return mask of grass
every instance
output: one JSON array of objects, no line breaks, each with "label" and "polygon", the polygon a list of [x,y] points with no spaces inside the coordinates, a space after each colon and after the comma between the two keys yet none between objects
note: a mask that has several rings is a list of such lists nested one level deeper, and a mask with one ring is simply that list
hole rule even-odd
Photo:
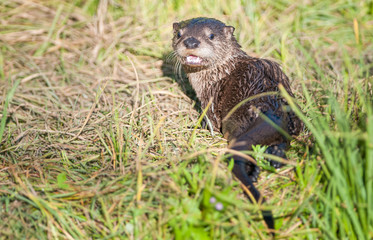
[{"label": "grass", "polygon": [[[182,1],[114,1],[101,0],[50,1],[2,0],[0,4],[0,185],[1,218],[0,239],[266,239],[271,238],[260,216],[260,208],[272,209],[276,219],[276,239],[373,239],[373,106],[372,102],[373,42],[373,6],[371,2],[339,0],[313,1],[294,3],[290,1]],[[306,129],[288,151],[289,165],[276,172],[262,171],[257,187],[268,198],[264,207],[249,203],[229,171],[231,164],[225,160],[226,142],[218,133],[211,137],[209,131],[196,128],[199,117],[194,105],[171,75],[173,68],[162,60],[171,50],[172,22],[197,16],[215,17],[235,27],[235,35],[244,49],[251,55],[273,59],[280,63],[291,80],[299,108],[292,106],[305,123]],[[223,209],[217,210],[217,203],[222,204]]]}]

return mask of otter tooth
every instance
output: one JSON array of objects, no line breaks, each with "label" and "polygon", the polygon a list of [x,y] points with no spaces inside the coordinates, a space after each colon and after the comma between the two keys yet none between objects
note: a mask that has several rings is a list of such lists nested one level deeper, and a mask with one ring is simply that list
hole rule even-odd
[{"label": "otter tooth", "polygon": [[187,63],[196,64],[200,64],[202,61],[203,60],[199,57],[197,56],[188,55],[190,56],[187,56],[186,61]]}]

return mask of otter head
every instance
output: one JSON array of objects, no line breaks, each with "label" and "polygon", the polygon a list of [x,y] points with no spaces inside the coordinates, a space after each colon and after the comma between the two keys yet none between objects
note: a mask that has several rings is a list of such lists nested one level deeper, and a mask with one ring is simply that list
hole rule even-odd
[{"label": "otter head", "polygon": [[239,49],[240,47],[233,35],[235,29],[231,26],[227,26],[223,23],[215,19],[209,18],[195,18],[192,19],[173,24],[174,34],[172,45],[175,52],[182,65],[191,71],[203,68],[208,68],[215,65],[222,64],[231,57],[235,53],[231,50]]}]

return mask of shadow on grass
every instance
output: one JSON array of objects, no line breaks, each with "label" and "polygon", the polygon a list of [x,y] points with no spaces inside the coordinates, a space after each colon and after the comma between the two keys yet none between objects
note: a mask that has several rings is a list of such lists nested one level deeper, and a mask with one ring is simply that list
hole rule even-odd
[{"label": "shadow on grass", "polygon": [[175,60],[174,60],[170,57],[172,52],[166,52],[168,53],[164,53],[162,57],[163,63],[161,67],[162,72],[164,76],[169,77],[179,84],[179,86],[185,95],[186,95],[192,100],[196,102],[195,106],[193,107],[199,112],[201,112],[201,107],[200,102],[198,99],[194,90],[190,84],[188,80],[186,75],[183,70],[177,71],[175,65]]}]

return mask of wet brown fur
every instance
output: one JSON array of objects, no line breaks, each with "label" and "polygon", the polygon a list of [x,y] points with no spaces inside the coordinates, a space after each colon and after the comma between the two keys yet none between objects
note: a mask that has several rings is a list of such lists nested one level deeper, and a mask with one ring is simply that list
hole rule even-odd
[{"label": "wet brown fur", "polygon": [[[206,18],[197,18],[174,24],[174,31],[173,46],[176,58],[182,66],[201,103],[201,107],[205,108],[212,98],[212,103],[207,113],[207,117],[211,122],[214,130],[222,132],[229,142],[229,147],[235,150],[251,150],[253,145],[259,144],[270,146],[275,146],[289,143],[287,139],[268,123],[260,117],[260,113],[264,114],[290,135],[298,135],[302,128],[302,123],[293,112],[287,110],[287,102],[277,94],[254,98],[259,94],[269,92],[279,92],[280,83],[292,97],[288,77],[283,73],[278,64],[269,60],[251,57],[244,52],[233,35],[234,28],[226,25],[218,20]],[[235,164],[233,172],[252,192],[256,201],[261,201],[259,194],[244,171],[243,162],[246,160],[238,156],[234,156]],[[186,62],[187,55],[203,56],[203,63],[199,66],[190,66]],[[255,97],[241,106],[227,119],[225,119],[228,113],[240,102],[251,97]],[[194,38],[196,42],[200,42],[197,48],[187,48],[185,42],[189,38]],[[208,38],[211,33],[215,34],[213,39]]]},{"label": "wet brown fur", "polygon": [[[250,57],[242,50],[234,37],[232,32],[231,38],[217,41],[215,50],[216,56],[207,66],[199,67],[189,67],[184,65],[184,69],[200,101],[203,109],[205,108],[211,97],[213,100],[212,105],[207,114],[213,125],[215,131],[221,131],[228,140],[232,140],[237,138],[248,130],[252,124],[259,116],[259,111],[264,112],[271,110],[277,115],[284,118],[283,120],[288,123],[286,131],[291,135],[298,135],[302,127],[300,120],[291,112],[285,113],[282,107],[287,105],[286,101],[282,98],[275,96],[268,96],[254,99],[241,106],[230,118],[227,122],[223,124],[223,119],[231,109],[243,100],[265,92],[279,92],[279,84],[282,84],[288,93],[293,96],[289,85],[289,81],[287,77],[282,71],[277,63],[264,59]],[[190,22],[196,21],[192,26],[199,31],[195,31],[188,34],[188,36],[195,35],[201,35],[201,31],[198,29],[205,25],[212,28],[215,33],[223,34],[221,28],[226,26],[214,19],[199,18],[180,23],[176,29],[181,29],[182,26],[191,28]],[[173,44],[175,51],[179,45],[186,37],[179,40],[174,37]],[[201,26],[196,26],[199,22]]]}]

